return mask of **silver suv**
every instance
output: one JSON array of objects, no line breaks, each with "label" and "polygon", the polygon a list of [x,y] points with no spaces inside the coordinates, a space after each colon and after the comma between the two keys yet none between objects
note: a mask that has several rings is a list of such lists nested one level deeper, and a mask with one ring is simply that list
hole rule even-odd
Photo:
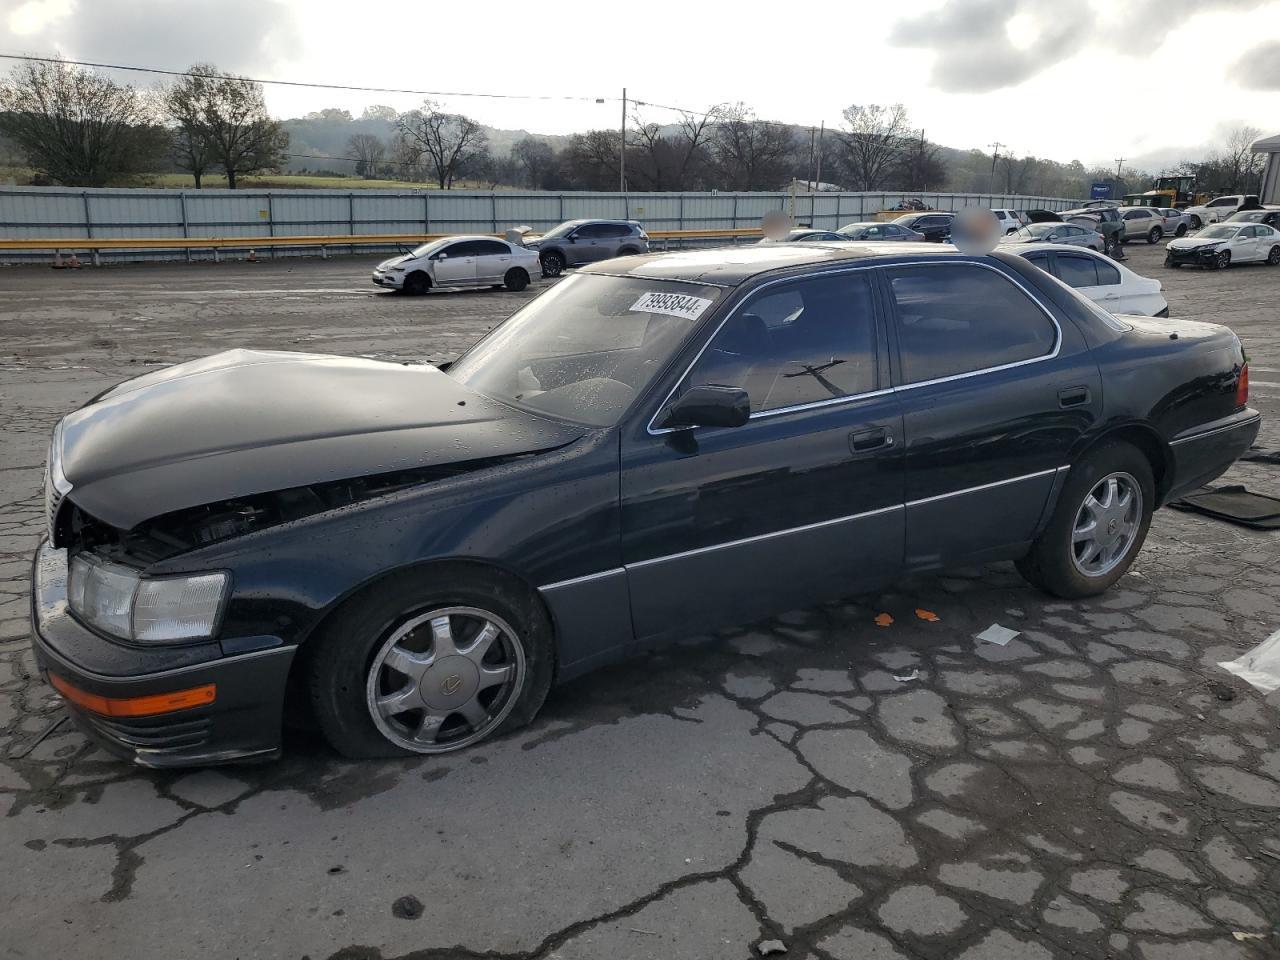
[{"label": "silver suv", "polygon": [[538,252],[543,275],[550,277],[558,276],[565,267],[595,262],[612,258],[649,252],[648,236],[638,222],[625,220],[569,220],[555,227],[534,240],[526,242],[525,246]]}]

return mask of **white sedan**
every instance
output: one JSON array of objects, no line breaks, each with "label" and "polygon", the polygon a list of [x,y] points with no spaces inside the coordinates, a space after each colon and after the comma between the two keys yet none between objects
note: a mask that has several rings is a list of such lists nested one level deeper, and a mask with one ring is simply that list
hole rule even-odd
[{"label": "white sedan", "polygon": [[1222,270],[1234,263],[1249,262],[1264,262],[1271,265],[1280,265],[1280,231],[1266,224],[1234,221],[1209,225],[1195,235],[1173,240],[1166,247],[1165,267],[1175,268],[1189,263]]},{"label": "white sedan", "polygon": [[524,290],[533,277],[541,274],[538,252],[506,241],[480,235],[448,237],[429,242],[411,251],[381,263],[373,270],[372,281],[379,286],[412,294],[424,294],[433,289],[499,286],[515,291]]},{"label": "white sedan", "polygon": [[1059,244],[1040,244],[1035,246],[1001,248],[1018,254],[1063,282],[1111,313],[1168,317],[1169,309],[1159,280],[1142,277],[1126,267],[1089,249]]}]

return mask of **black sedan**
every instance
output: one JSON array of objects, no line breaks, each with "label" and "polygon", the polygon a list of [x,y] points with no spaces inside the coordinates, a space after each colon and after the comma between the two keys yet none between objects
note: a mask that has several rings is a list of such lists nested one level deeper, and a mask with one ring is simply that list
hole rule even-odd
[{"label": "black sedan", "polygon": [[956,215],[952,212],[929,211],[922,213],[912,213],[896,218],[892,222],[903,226],[923,236],[925,240],[932,242],[948,242],[951,237],[951,231]]},{"label": "black sedan", "polygon": [[233,351],[122,382],[63,419],[53,435],[47,475],[48,536],[35,557],[34,644],[40,666],[90,733],[142,765],[173,766],[273,755],[279,749],[283,713],[309,714],[335,748],[349,757],[453,751],[531,720],[553,684],[665,640],[872,588],[911,572],[1010,558],[1033,585],[1068,599],[1101,593],[1122,577],[1143,543],[1154,508],[1222,474],[1258,433],[1241,345],[1230,329],[1206,323],[1113,317],[1017,255],[970,256],[929,244],[836,243],[639,256],[590,266],[531,301],[447,368],[295,353]]}]

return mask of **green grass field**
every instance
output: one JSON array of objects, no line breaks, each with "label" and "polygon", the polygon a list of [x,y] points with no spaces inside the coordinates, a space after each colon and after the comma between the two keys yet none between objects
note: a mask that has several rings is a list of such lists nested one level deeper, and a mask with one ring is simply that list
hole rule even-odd
[{"label": "green grass field", "polygon": [[[282,173],[240,178],[238,188],[314,189],[360,190],[365,189],[408,190],[434,190],[439,188],[433,183],[375,179],[369,180],[353,177],[327,176]],[[142,175],[133,182],[120,186],[129,186],[174,189],[195,189],[194,180],[190,174],[162,173]],[[29,185],[34,172],[29,168],[10,166],[0,166],[0,184]],[[226,187],[226,177],[209,175],[203,178],[203,187],[213,189]],[[488,189],[488,184],[455,182],[455,189]]]}]

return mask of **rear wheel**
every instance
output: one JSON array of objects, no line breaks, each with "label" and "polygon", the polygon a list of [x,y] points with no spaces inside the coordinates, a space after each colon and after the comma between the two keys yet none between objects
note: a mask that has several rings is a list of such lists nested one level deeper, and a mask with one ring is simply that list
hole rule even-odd
[{"label": "rear wheel", "polygon": [[1161,228],[1157,227],[1153,227],[1148,233],[1146,239],[1149,244],[1153,245],[1159,242],[1163,234]]},{"label": "rear wheel", "polygon": [[1217,255],[1213,262],[1214,268],[1219,270],[1228,268],[1231,262],[1231,255],[1229,251],[1223,251]]},{"label": "rear wheel", "polygon": [[562,272],[565,265],[565,260],[562,254],[556,251],[551,251],[542,255],[540,259],[543,273],[545,277],[558,277]]},{"label": "rear wheel", "polygon": [[1265,262],[1271,266],[1280,265],[1280,245],[1272,247]]},{"label": "rear wheel", "polygon": [[403,288],[405,292],[411,295],[422,295],[427,293],[430,288],[430,278],[424,273],[419,271],[411,274],[405,278]]},{"label": "rear wheel", "polygon": [[617,254],[618,257],[638,255],[639,251],[635,248],[631,247],[624,247],[619,250]]},{"label": "rear wheel", "polygon": [[436,579],[429,573],[397,577],[352,600],[330,619],[312,642],[318,644],[307,668],[311,699],[322,732],[337,751],[353,759],[452,752],[529,722],[545,700],[553,675],[552,627],[535,598],[498,577],[472,572],[454,572]]},{"label": "rear wheel", "polygon": [[1072,467],[1048,525],[1026,556],[1016,563],[1021,574],[1034,585],[1056,596],[1072,599],[1100,594],[1122,577],[1138,553],[1147,534],[1156,496],[1151,466],[1144,454],[1128,443],[1116,441],[1099,446]]},{"label": "rear wheel", "polygon": [[520,268],[513,268],[508,270],[504,277],[504,286],[509,290],[516,292],[524,290],[528,285],[530,279],[526,271]]}]

